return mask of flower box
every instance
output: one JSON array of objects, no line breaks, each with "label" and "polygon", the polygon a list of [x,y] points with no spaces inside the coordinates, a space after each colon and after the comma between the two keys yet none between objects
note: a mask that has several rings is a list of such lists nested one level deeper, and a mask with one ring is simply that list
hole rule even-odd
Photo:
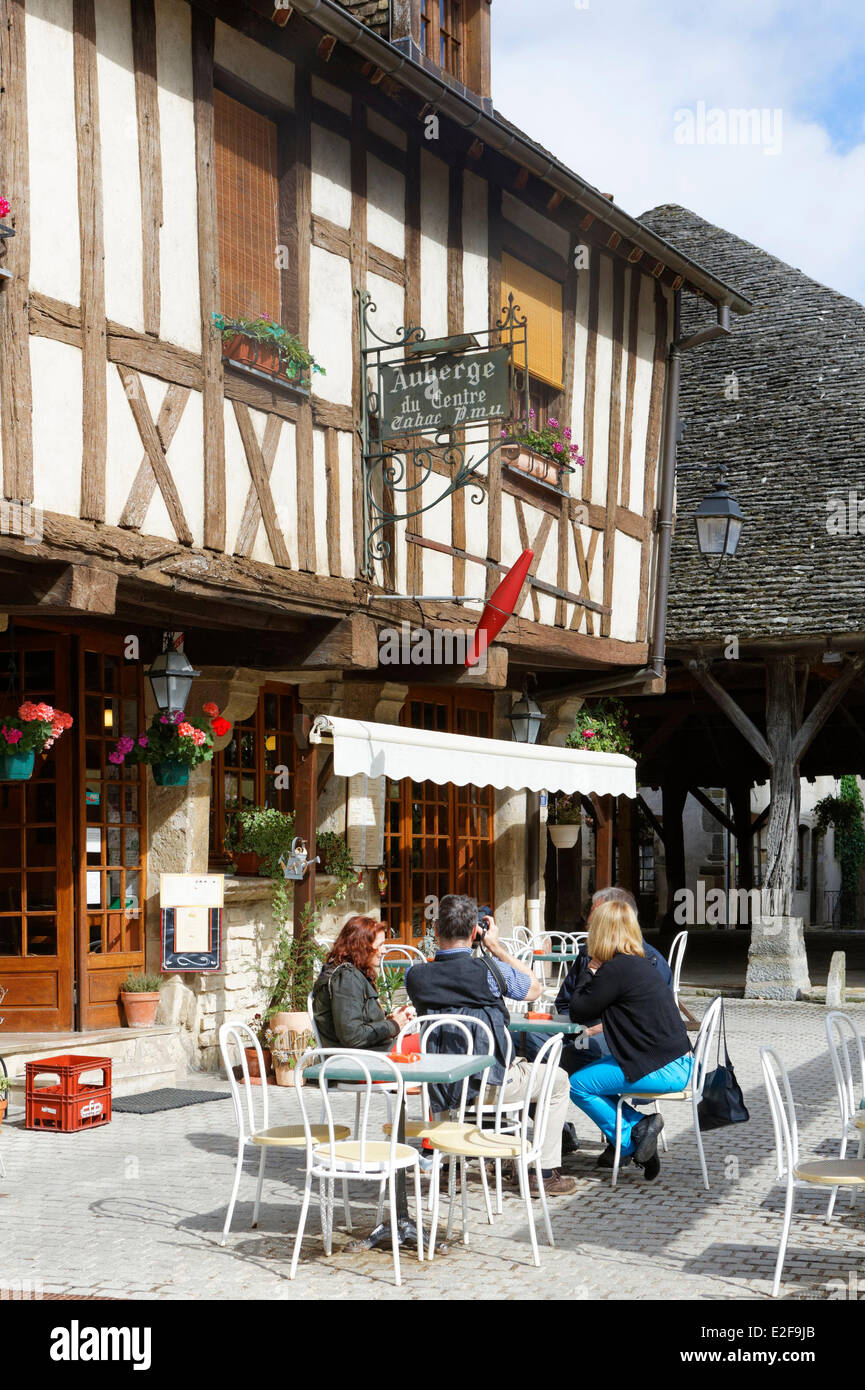
[{"label": "flower box", "polygon": [[517,449],[503,449],[503,457],[509,465],[533,477],[557,487],[561,487],[562,473],[574,471],[566,462],[558,463],[547,456],[524,447]]}]

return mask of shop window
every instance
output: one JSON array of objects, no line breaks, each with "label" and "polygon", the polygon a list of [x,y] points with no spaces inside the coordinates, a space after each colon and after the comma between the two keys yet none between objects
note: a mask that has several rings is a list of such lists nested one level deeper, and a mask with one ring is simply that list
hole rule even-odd
[{"label": "shop window", "polygon": [[224,862],[228,852],[241,838],[239,828],[235,823],[238,811],[256,806],[274,807],[285,812],[294,810],[294,782],[296,766],[296,748],[293,731],[296,702],[293,687],[269,682],[263,688],[255,710],[247,719],[235,721],[229,745],[214,755],[212,765],[210,853],[215,860]]},{"label": "shop window", "polygon": [[214,93],[215,155],[220,271],[220,310],[228,316],[281,318],[280,279],[276,251],[280,238],[278,228],[277,123],[217,89]]}]

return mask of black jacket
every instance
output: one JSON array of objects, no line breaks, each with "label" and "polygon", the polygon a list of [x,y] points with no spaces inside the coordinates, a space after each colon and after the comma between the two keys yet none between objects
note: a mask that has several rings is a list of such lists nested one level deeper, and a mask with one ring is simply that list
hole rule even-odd
[{"label": "black jacket", "polygon": [[337,966],[325,965],[313,990],[313,1016],[323,1047],[344,1047],[354,1049],[389,1051],[399,1029],[395,1021],[387,1018],[381,1006],[375,987],[363,973],[352,964],[345,962]]},{"label": "black jacket", "polygon": [[587,969],[578,981],[570,1001],[569,1010],[571,1021],[585,1023],[600,1017],[611,1054],[621,1068],[628,1083],[632,1083],[690,1052],[691,1046],[688,1034],[670,989],[657,969],[641,956],[618,954],[601,966],[593,976]]}]

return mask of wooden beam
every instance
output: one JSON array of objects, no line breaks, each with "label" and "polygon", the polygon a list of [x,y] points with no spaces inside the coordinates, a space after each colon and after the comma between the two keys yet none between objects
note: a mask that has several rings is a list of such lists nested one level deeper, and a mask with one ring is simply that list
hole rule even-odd
[{"label": "wooden beam", "polygon": [[601,636],[610,636],[615,559],[616,519],[618,506],[622,411],[622,373],[624,344],[625,290],[625,267],[620,263],[614,263],[613,270],[612,353],[607,466],[606,510],[603,552],[603,602],[610,611],[601,618]]},{"label": "wooden beam", "polygon": [[[243,514],[234,545],[234,554],[248,556],[252,551],[262,514],[260,499],[254,480],[249,487]],[[266,477],[269,479],[272,473],[282,427],[282,421],[277,415],[268,415],[261,447],[261,459]]]},{"label": "wooden beam", "polygon": [[585,459],[583,490],[583,497],[591,498],[594,440],[594,415],[599,314],[600,272],[600,256],[592,256],[590,260],[589,278],[588,328],[585,361],[583,436],[581,451]]},{"label": "wooden beam", "polygon": [[23,0],[0,0],[0,124],[4,133],[0,143],[0,189],[11,205],[16,237],[2,242],[2,266],[13,276],[0,291],[0,436],[2,440],[2,497],[25,502],[33,502],[32,392],[28,324],[28,301],[30,274],[29,138],[28,134],[25,11]]},{"label": "wooden beam", "polygon": [[336,576],[342,572],[340,533],[341,516],[340,507],[340,483],[339,438],[336,429],[328,428],[325,434],[325,471],[326,493],[326,536],[329,574]]},{"label": "wooden beam", "polygon": [[773,763],[773,756],[768,742],[737,703],[709,672],[696,661],[689,661],[688,667],[695,680],[710,694],[715,702],[724,712],[741,735],[771,769]]},{"label": "wooden beam", "polygon": [[132,35],[139,151],[139,168],[142,216],[142,283],[145,333],[159,337],[161,304],[160,293],[160,231],[163,221],[163,191],[158,100],[155,0],[132,0]]},{"label": "wooden beam", "polygon": [[[365,141],[367,132],[367,104],[356,95],[352,99],[352,135],[350,160],[351,182],[351,270],[353,295],[352,310],[352,406],[354,419],[359,422],[362,412],[362,393],[364,389],[357,292],[366,288],[368,267],[367,240],[367,158]],[[355,551],[361,569],[366,566],[367,558],[364,552],[363,514],[364,465],[360,435],[357,431],[353,437],[353,478],[352,511]],[[392,566],[394,559],[393,550],[389,559]],[[387,539],[393,544],[393,535]]]},{"label": "wooden beam", "polygon": [[248,408],[240,402],[234,401],[233,408],[251,476],[259,501],[261,514],[274,562],[278,566],[290,569],[291,565],[286,544],[278,519],[269,481],[269,471],[266,467]]},{"label": "wooden beam", "polygon": [[372,617],[361,613],[354,613],[342,619],[322,634],[316,636],[314,644],[299,664],[305,670],[324,670],[377,669],[379,662],[379,651],[377,627]]},{"label": "wooden beam", "polygon": [[[465,332],[464,308],[463,213],[464,191],[464,172],[458,163],[450,168],[449,179],[447,270],[447,314],[448,334],[452,336]],[[451,537],[454,550],[464,550],[466,543],[466,489],[459,489],[451,496]],[[454,560],[452,574],[455,593],[463,593],[466,582],[465,562],[457,556]],[[455,437],[460,444],[465,443],[465,433],[461,430]]]},{"label": "wooden beam", "polygon": [[[411,328],[421,324],[421,151],[418,143],[410,138],[405,157],[405,262],[406,273],[405,294],[405,322]],[[422,588],[422,556],[420,550],[409,548],[406,557],[406,584],[409,592],[420,592]],[[410,487],[416,487],[419,480],[419,472],[416,463],[407,460],[406,484]]]},{"label": "wooden beam", "polygon": [[82,366],[84,419],[81,485],[81,517],[92,520],[104,521],[107,448],[107,349],[104,260],[105,255],[95,9],[94,0],[73,0],[73,59],[75,114],[78,161],[78,205],[80,234]]},{"label": "wooden beam", "polygon": [[[141,461],[119,521],[121,527],[140,529],[143,524],[151,501],[157,486],[157,478],[151,458],[151,452],[146,449]],[[155,428],[156,434],[162,457],[166,454],[177,428],[190,393],[188,388],[173,383],[168,387],[161,404]],[[125,369],[120,367],[121,374]],[[135,377],[140,382],[136,372]]]},{"label": "wooden beam", "polygon": [[722,811],[699,787],[689,786],[688,790],[691,796],[727,830],[735,836],[736,830],[733,820]]},{"label": "wooden beam", "polygon": [[119,366],[118,370],[153,474],[165,502],[168,514],[178,539],[182,544],[191,545],[194,539],[186,521],[181,501],[172,473],[165,456],[163,444],[152,417],[139,375],[128,368]]},{"label": "wooden beam", "polygon": [[628,308],[627,364],[624,397],[624,411],[620,492],[620,506],[627,509],[630,505],[631,458],[633,434],[633,418],[639,331],[640,296],[642,277],[634,267],[629,270],[630,282]]},{"label": "wooden beam", "polygon": [[[502,250],[501,233],[502,211],[502,189],[490,183],[488,187],[488,321],[491,327],[502,319]],[[502,462],[499,450],[495,450],[490,456],[487,467],[488,485],[488,532],[487,547],[489,559],[497,562],[502,559]],[[497,581],[488,573],[486,598],[492,593]]]},{"label": "wooden beam", "polygon": [[855,681],[865,668],[865,652],[855,657],[824,692],[795,736],[793,744],[793,760],[798,764],[829,717]]},{"label": "wooden beam", "polygon": [[[668,327],[668,312],[666,300],[660,287],[655,286],[655,344],[646,439],[644,474],[643,513],[646,518],[651,518],[655,510],[656,482],[665,386]],[[637,629],[637,637],[647,641],[649,634],[649,598],[652,552],[652,531],[648,529],[642,544]]]},{"label": "wooden beam", "polygon": [[614,822],[615,798],[609,795],[600,798],[593,794],[591,799],[595,805],[597,814],[597,822],[595,843],[596,855],[596,889],[612,886],[613,882],[614,850]]},{"label": "wooden beam", "polygon": [[192,60],[196,177],[198,201],[198,257],[200,292],[200,323],[202,343],[204,444],[204,546],[222,552],[226,542],[226,486],[223,406],[224,382],[221,341],[214,329],[212,315],[220,309],[220,295],[214,137],[213,73],[214,57],[214,19],[193,6],[192,13]]},{"label": "wooden beam", "polygon": [[79,613],[115,614],[118,575],[99,567],[82,564],[70,564],[58,569],[57,565],[23,564],[10,576],[3,575],[4,604],[14,616],[22,614],[38,614],[46,610],[66,610]]},{"label": "wooden beam", "polygon": [[637,805],[656,835],[660,840],[663,845],[664,842],[664,828],[661,822],[656,816],[645,800],[642,794],[638,793],[636,800]]}]

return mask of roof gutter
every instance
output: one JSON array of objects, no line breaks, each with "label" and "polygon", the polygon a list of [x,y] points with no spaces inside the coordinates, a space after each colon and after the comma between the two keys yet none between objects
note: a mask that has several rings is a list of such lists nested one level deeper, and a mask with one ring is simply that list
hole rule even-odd
[{"label": "roof gutter", "polygon": [[606,224],[664,262],[667,267],[684,277],[714,302],[728,306],[738,313],[749,313],[754,305],[725,281],[719,280],[615,204],[520,133],[453,90],[443,79],[436,77],[331,0],[292,0],[293,8],[381,69],[388,76],[399,77],[404,83],[442,113],[496,151],[509,156],[570,199],[578,201]]}]

